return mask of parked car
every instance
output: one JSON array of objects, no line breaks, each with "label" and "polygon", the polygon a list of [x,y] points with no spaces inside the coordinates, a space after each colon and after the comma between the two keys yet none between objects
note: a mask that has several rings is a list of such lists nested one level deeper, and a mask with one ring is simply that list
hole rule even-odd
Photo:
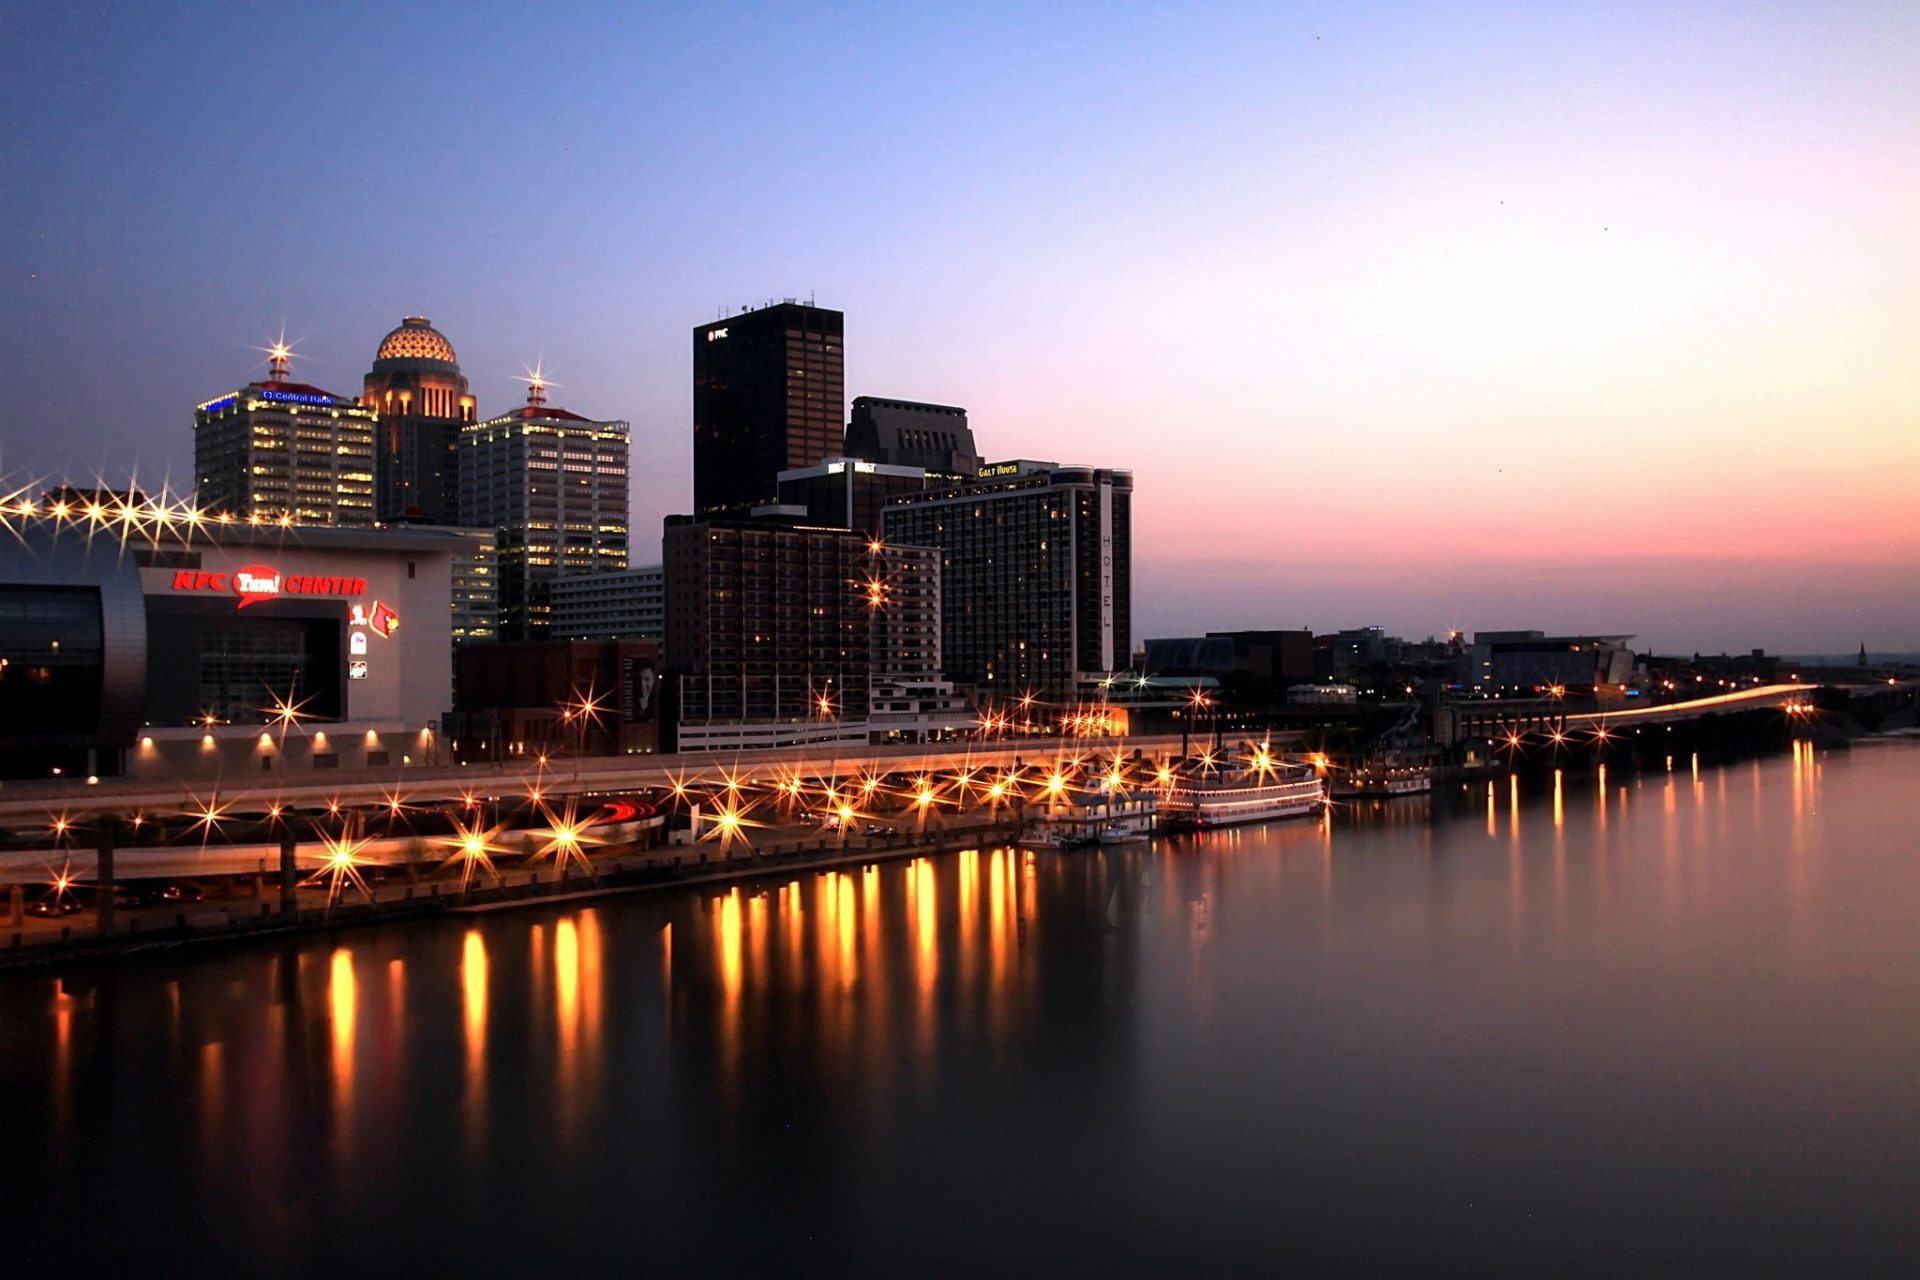
[{"label": "parked car", "polygon": [[77,899],[69,894],[48,894],[27,904],[26,908],[27,914],[48,918],[59,918],[78,913],[82,908]]}]

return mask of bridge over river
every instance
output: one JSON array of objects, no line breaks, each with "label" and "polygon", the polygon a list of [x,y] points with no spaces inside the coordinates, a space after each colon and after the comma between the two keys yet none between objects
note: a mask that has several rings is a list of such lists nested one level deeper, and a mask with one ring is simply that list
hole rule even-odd
[{"label": "bridge over river", "polygon": [[1455,704],[1459,738],[1506,739],[1514,735],[1563,733],[1610,733],[1653,724],[1673,724],[1714,716],[1777,708],[1790,715],[1811,712],[1815,688],[1802,683],[1787,683],[1762,686],[1680,702],[1588,712],[1567,712],[1560,700],[1536,698],[1509,702],[1498,700]]}]

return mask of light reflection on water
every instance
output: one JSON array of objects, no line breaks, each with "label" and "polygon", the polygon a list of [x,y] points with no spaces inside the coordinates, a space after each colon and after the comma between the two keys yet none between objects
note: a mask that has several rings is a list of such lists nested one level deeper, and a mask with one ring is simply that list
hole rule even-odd
[{"label": "light reflection on water", "polygon": [[[1382,1266],[1448,1255],[1466,1266],[1545,1262],[1575,1238],[1598,1269],[1637,1269],[1594,1206],[1650,1224],[1664,1257],[1686,1264],[1806,1257],[1844,1205],[1861,1251],[1912,1238],[1898,1192],[1917,1192],[1911,1095],[1920,1049],[1907,1004],[1919,976],[1916,752],[1893,747],[1829,756],[1802,745],[1754,766],[1552,771],[1531,789],[1514,780],[1346,808],[1337,816],[1066,855],[990,849],[682,891],[161,958],[52,981],[25,975],[0,984],[0,1083],[15,1103],[12,1170],[39,1174],[0,1202],[109,1259],[119,1238],[80,1231],[89,1188],[134,1187],[129,1238],[215,1239],[300,1271],[402,1253],[430,1221],[446,1260],[480,1267],[616,1264],[636,1231],[662,1261],[833,1263],[872,1249],[942,1265],[991,1256],[981,1240],[1009,1233],[1033,1245],[1032,1261],[1192,1266],[1335,1248]],[[1670,1225],[1637,1188],[1658,1184],[1690,1208]],[[1358,1230],[1365,1205],[1398,1221],[1387,1236]],[[1074,1250],[1045,1244],[1070,1216]],[[599,1224],[593,1205],[616,1192],[620,1210]],[[1733,1253],[1687,1253],[1709,1238]]]},{"label": "light reflection on water", "polygon": [[357,979],[354,972],[352,952],[343,946],[332,951],[328,992],[330,1021],[332,1030],[333,1072],[336,1108],[343,1116],[351,1114],[355,1066],[354,1053],[358,1011]]}]

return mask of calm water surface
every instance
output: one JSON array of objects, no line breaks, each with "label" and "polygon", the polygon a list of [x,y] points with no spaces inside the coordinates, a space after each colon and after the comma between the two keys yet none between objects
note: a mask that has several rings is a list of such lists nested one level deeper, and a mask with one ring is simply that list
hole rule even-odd
[{"label": "calm water surface", "polygon": [[284,1273],[929,1270],[1267,1271],[1286,1263],[1363,1275],[1390,1268],[1466,1274],[1913,1273],[1920,1221],[1920,745],[1878,744],[1732,765],[1449,793],[1345,815],[1086,854],[969,853],[733,888],[625,898],[154,958],[68,977],[0,977],[0,1270]]}]

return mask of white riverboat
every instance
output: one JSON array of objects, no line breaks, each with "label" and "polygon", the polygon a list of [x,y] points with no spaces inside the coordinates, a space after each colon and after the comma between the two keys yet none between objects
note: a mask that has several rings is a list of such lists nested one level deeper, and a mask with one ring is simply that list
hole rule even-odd
[{"label": "white riverboat", "polygon": [[1019,844],[1039,848],[1066,848],[1097,844],[1114,844],[1147,839],[1154,828],[1159,798],[1150,791],[1131,792],[1076,790],[1054,799],[1033,802],[1022,828]]},{"label": "white riverboat", "polygon": [[1334,795],[1340,799],[1375,799],[1427,793],[1431,790],[1432,769],[1425,765],[1388,765],[1375,763],[1362,766],[1349,772],[1334,788]]},{"label": "white riverboat", "polygon": [[1328,800],[1324,778],[1310,766],[1279,761],[1264,748],[1256,748],[1246,759],[1227,758],[1209,764],[1203,759],[1186,761],[1169,773],[1160,791],[1159,817],[1162,828],[1208,828],[1307,815],[1321,810]]}]

